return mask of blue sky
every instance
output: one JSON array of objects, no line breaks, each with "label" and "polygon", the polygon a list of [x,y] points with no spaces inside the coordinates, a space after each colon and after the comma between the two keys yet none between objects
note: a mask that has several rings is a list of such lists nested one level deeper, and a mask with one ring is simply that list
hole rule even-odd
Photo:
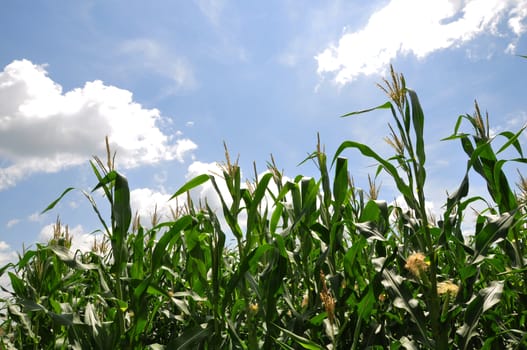
[{"label": "blue sky", "polygon": [[[405,75],[408,85],[417,91],[425,112],[429,178],[428,199],[437,211],[449,190],[453,191],[462,179],[465,158],[458,143],[439,141],[452,133],[458,115],[472,112],[475,98],[489,114],[493,131],[517,130],[527,122],[525,99],[526,60],[517,56],[527,54],[527,0],[458,0],[324,1],[316,2],[282,1],[250,2],[219,0],[172,1],[5,1],[0,16],[0,29],[3,33],[0,56],[0,264],[14,258],[14,252],[46,240],[57,215],[69,226],[78,247],[89,245],[92,232],[100,227],[80,191],[70,193],[56,209],[44,215],[38,214],[68,186],[89,190],[95,185],[88,161],[93,154],[104,158],[104,138],[107,134],[117,155],[117,166],[130,180],[133,207],[146,219],[156,205],[166,215],[169,196],[190,177],[215,169],[215,163],[224,160],[223,141],[227,143],[233,159],[238,153],[244,176],[252,179],[252,161],[262,173],[271,154],[287,176],[317,175],[313,164],[297,165],[314,150],[318,132],[330,157],[343,140],[354,140],[370,144],[382,154],[390,155],[390,148],[384,143],[390,114],[377,112],[351,119],[338,117],[348,112],[378,105],[387,99],[375,85],[386,75],[390,64]],[[359,186],[366,187],[368,173],[373,173],[372,162],[348,151],[351,172]],[[397,196],[389,179],[383,179],[381,196],[391,201]],[[211,195],[211,188],[202,188],[201,195]],[[475,181],[474,192],[484,188]]]}]

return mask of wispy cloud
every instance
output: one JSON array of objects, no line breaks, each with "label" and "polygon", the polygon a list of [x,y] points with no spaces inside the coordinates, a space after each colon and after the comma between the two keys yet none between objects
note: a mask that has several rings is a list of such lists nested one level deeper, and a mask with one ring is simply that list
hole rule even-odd
[{"label": "wispy cloud", "polygon": [[27,218],[30,222],[38,222],[42,220],[42,217],[39,212],[35,212],[35,213],[29,215]]},{"label": "wispy cloud", "polygon": [[14,218],[16,219],[12,219],[7,222],[6,227],[9,228],[10,228],[18,224],[19,222],[20,224],[20,219]]},{"label": "wispy cloud", "polygon": [[200,10],[208,19],[213,25],[218,25],[221,17],[222,12],[225,6],[226,0],[194,0],[198,6]]},{"label": "wispy cloud", "polygon": [[168,94],[173,94],[183,90],[190,90],[197,87],[197,81],[194,75],[191,64],[183,57],[174,53],[166,46],[156,40],[148,38],[138,38],[124,41],[120,46],[118,50],[120,54],[126,57],[124,61],[130,68],[139,71],[144,71],[146,69],[151,72],[170,80],[173,84],[168,90]]},{"label": "wispy cloud", "polygon": [[527,0],[442,0],[432,1],[410,0],[391,0],[387,5],[372,14],[364,28],[353,32],[346,31],[335,45],[331,45],[314,57],[318,64],[318,74],[331,74],[335,82],[342,85],[352,81],[360,75],[382,74],[390,61],[399,55],[412,54],[421,59],[436,51],[452,47],[457,47],[475,39],[483,34],[497,36],[508,41],[507,52],[514,52],[518,38],[526,31],[527,27],[524,22],[527,15]]},{"label": "wispy cloud", "polygon": [[144,108],[134,100],[130,91],[107,85],[100,81],[87,82],[83,87],[63,93],[62,87],[47,76],[44,66],[36,65],[26,59],[10,63],[0,74],[0,158],[3,165],[0,169],[0,190],[13,186],[20,180],[31,174],[39,172],[56,172],[62,169],[84,163],[94,154],[105,154],[104,137],[108,136],[113,150],[118,152],[119,167],[128,168],[175,159],[182,161],[197,146],[192,140],[165,135],[158,125],[163,119],[158,110]]}]

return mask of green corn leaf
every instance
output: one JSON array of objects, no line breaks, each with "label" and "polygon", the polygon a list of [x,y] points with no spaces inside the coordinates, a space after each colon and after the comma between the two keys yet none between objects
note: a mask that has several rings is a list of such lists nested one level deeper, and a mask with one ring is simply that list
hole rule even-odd
[{"label": "green corn leaf", "polygon": [[186,300],[173,297],[174,298],[171,298],[172,301],[181,312],[188,316],[192,315],[191,314],[188,303]]},{"label": "green corn leaf", "polygon": [[525,164],[527,164],[527,158],[515,158],[513,159],[508,160],[510,161],[517,162]]},{"label": "green corn leaf", "polygon": [[458,204],[461,200],[463,198],[468,195],[469,187],[469,178],[468,173],[466,173],[460,185],[456,191],[447,197],[447,207],[449,211],[454,205]]},{"label": "green corn leaf", "polygon": [[99,189],[109,185],[110,184],[115,181],[116,178],[118,173],[115,171],[111,171],[102,178],[99,181],[97,185],[93,188],[91,192],[94,192]]},{"label": "green corn leaf", "polygon": [[303,178],[300,184],[301,191],[302,211],[300,215],[301,218],[305,218],[306,222],[308,225],[312,223],[315,216],[317,216],[317,198],[320,194],[319,190],[320,182],[316,182],[314,178]]},{"label": "green corn leaf", "polygon": [[93,264],[86,264],[79,261],[71,251],[71,250],[63,246],[57,245],[49,245],[48,247],[57,257],[60,260],[70,267],[75,269],[84,270],[92,270],[97,268],[97,265]]},{"label": "green corn leaf", "polygon": [[292,195],[293,211],[297,221],[298,220],[299,220],[301,215],[302,209],[301,192],[297,183],[295,183],[290,187],[291,197]]},{"label": "green corn leaf", "polygon": [[19,260],[17,264],[15,265],[20,269],[24,269],[31,260],[37,253],[35,250],[27,250],[22,257],[19,257]]},{"label": "green corn leaf", "polygon": [[22,297],[26,295],[26,287],[24,281],[18,277],[18,276],[11,272],[7,272],[10,279],[11,285],[13,289],[13,290],[17,296]]},{"label": "green corn leaf", "polygon": [[270,259],[261,277],[263,282],[263,290],[266,302],[266,306],[265,321],[269,326],[273,321],[277,312],[276,305],[277,295],[286,273],[287,269],[287,261],[280,253],[278,248],[273,247],[273,248],[270,252]]},{"label": "green corn leaf", "polygon": [[493,175],[494,183],[493,181],[495,195],[497,199],[497,203],[499,206],[501,211],[508,211],[512,210],[517,207],[516,196],[511,189],[506,176],[502,169],[504,165],[507,161],[502,159],[496,162],[494,168]]},{"label": "green corn leaf", "polygon": [[146,292],[150,285],[152,280],[152,276],[150,276],[145,279],[141,280],[141,282],[138,286],[134,288],[133,295],[134,299],[141,304],[141,300]]},{"label": "green corn leaf", "polygon": [[192,189],[203,184],[208,181],[212,177],[209,175],[203,174],[198,176],[197,176],[192,179],[186,183],[180,188],[171,196],[169,200],[170,200],[182,194],[187,192]]},{"label": "green corn leaf", "polygon": [[514,222],[514,214],[504,213],[496,217],[490,217],[486,223],[479,232],[476,232],[475,241],[475,251],[471,263],[473,263],[478,260],[485,258],[485,254],[490,245],[497,240],[506,236],[509,229]]},{"label": "green corn leaf", "polygon": [[253,204],[260,204],[265,194],[268,187],[268,183],[269,183],[273,176],[271,173],[266,173],[260,180],[253,194]]},{"label": "green corn leaf", "polygon": [[66,194],[75,189],[76,188],[70,187],[63,191],[61,195],[47,206],[41,213],[42,214],[46,213],[48,211],[54,208],[56,205]]},{"label": "green corn leaf", "polygon": [[296,184],[290,181],[287,181],[283,186],[278,195],[276,199],[277,202],[283,201],[288,193],[291,192],[294,187],[297,186]]},{"label": "green corn leaf", "polygon": [[192,216],[187,215],[180,218],[175,222],[172,225],[168,231],[160,238],[155,247],[152,254],[152,271],[155,271],[162,266],[163,259],[167,256],[167,247],[170,242],[181,234],[181,231],[185,230],[192,222]]},{"label": "green corn leaf", "polygon": [[38,340],[35,335],[32,328],[31,321],[27,313],[21,311],[21,309],[16,305],[9,304],[8,307],[8,313],[11,318],[15,319],[17,323],[19,323],[21,328],[28,333],[23,334],[34,341]]},{"label": "green corn leaf", "polygon": [[239,331],[238,327],[235,326],[230,318],[226,318],[226,320],[228,327],[230,331],[231,336],[235,339],[239,346],[244,350],[248,350],[248,346],[245,343],[240,337]]},{"label": "green corn leaf", "polygon": [[376,222],[382,218],[382,219],[386,220],[388,217],[388,209],[386,201],[374,200],[369,200],[366,204],[362,210],[359,218],[359,222],[365,222],[369,221]]},{"label": "green corn leaf", "polygon": [[276,343],[283,349],[288,350],[295,350],[294,348],[277,339],[275,339]]},{"label": "green corn leaf", "polygon": [[144,265],[145,247],[145,243],[144,230],[142,227],[138,227],[137,233],[133,238],[132,246],[133,248],[133,254],[132,265],[130,270],[131,278],[138,279],[142,279],[144,276],[144,271],[145,267]]},{"label": "green corn leaf", "polygon": [[[460,141],[463,149],[468,156],[471,157],[474,152],[474,147],[472,143],[469,138],[469,135],[465,136],[460,137]],[[469,159],[469,165],[471,164]]]},{"label": "green corn leaf", "polygon": [[351,112],[340,116],[341,118],[361,114],[367,113],[375,110],[384,109],[388,109],[392,108],[392,105],[389,101],[385,103],[376,107],[371,108],[363,110]]},{"label": "green corn leaf", "polygon": [[330,204],[332,196],[331,192],[329,175],[328,171],[326,158],[326,154],[321,152],[317,152],[318,167],[320,172],[323,194],[323,200],[327,208]]},{"label": "green corn leaf", "polygon": [[317,151],[313,151],[315,152],[310,153],[306,158],[299,163],[298,162],[297,167],[302,165],[307,162],[307,161],[316,159],[317,157],[318,152]]},{"label": "green corn leaf", "polygon": [[469,135],[465,133],[459,133],[459,128],[462,122],[462,120],[466,117],[463,115],[459,115],[456,121],[455,127],[454,128],[454,132],[449,136],[445,138],[441,139],[441,141],[444,141],[458,139],[464,137],[468,137]]},{"label": "green corn leaf", "polygon": [[493,281],[489,287],[480,290],[478,294],[469,304],[466,309],[464,317],[464,324],[456,332],[462,337],[462,349],[467,349],[471,339],[476,335],[475,329],[482,314],[495,305],[500,302],[504,285],[502,281]]},{"label": "green corn leaf", "polygon": [[294,341],[305,349],[312,350],[321,350],[325,349],[324,347],[306,338],[296,334],[292,332],[287,329],[283,328],[276,324],[273,325],[278,328],[280,330],[286,335],[292,338]]},{"label": "green corn leaf", "polygon": [[48,312],[48,315],[53,319],[55,323],[64,326],[73,326],[74,322],[74,315],[71,313],[60,314],[52,312]]},{"label": "green corn leaf", "polygon": [[[115,225],[113,234],[117,234],[120,236],[115,238],[119,241],[124,241],[128,229],[131,222],[130,195],[130,192],[127,179],[122,175],[116,171],[111,171],[102,178],[92,191],[93,192],[100,188],[105,188],[105,193],[108,186],[113,183],[114,188],[113,201],[111,197],[108,198],[112,205],[112,213]],[[118,251],[113,253],[119,256]]]},{"label": "green corn leaf", "polygon": [[9,263],[5,265],[0,268],[0,276],[2,276],[5,272],[6,270],[15,266],[13,263]]},{"label": "green corn leaf", "polygon": [[256,254],[261,252],[264,248],[260,249],[259,247],[252,250],[244,259],[240,261],[238,267],[236,271],[230,275],[230,279],[226,285],[225,291],[223,299],[223,303],[222,307],[225,309],[227,307],[227,303],[231,302],[232,295],[233,295],[238,285],[250,267],[250,261],[258,261],[252,259]]},{"label": "green corn leaf", "polygon": [[379,155],[366,145],[357,142],[351,141],[346,141],[341,144],[337,150],[333,159],[333,163],[344,150],[348,148],[354,148],[360,151],[363,155],[376,160],[383,168],[392,177],[395,182],[398,189],[404,197],[408,205],[412,208],[417,208],[416,200],[411,188],[407,185],[399,175],[396,168],[391,163],[387,161]]},{"label": "green corn leaf", "polygon": [[335,199],[335,207],[338,208],[342,205],[348,194],[348,163],[346,158],[338,157],[336,160],[336,164],[335,177],[333,185],[333,195]]},{"label": "green corn leaf", "polygon": [[270,225],[270,231],[272,234],[276,233],[276,229],[279,221],[282,216],[284,205],[279,202],[276,202],[275,205],[271,218]]},{"label": "green corn leaf", "polygon": [[130,192],[127,179],[123,176],[116,172],[115,171],[114,200],[113,207],[112,209],[114,216],[117,230],[120,230],[124,238],[127,232],[130,225],[132,216],[130,204]]},{"label": "green corn leaf", "polygon": [[415,133],[416,141],[416,151],[420,166],[423,167],[425,163],[426,155],[425,157],[424,137],[423,139],[424,129],[424,114],[417,95],[415,91],[408,89],[407,90],[410,97],[410,102],[412,106],[412,117],[413,125]]},{"label": "green corn leaf", "polygon": [[50,312],[46,309],[46,307],[32,300],[28,299],[21,299],[19,303],[23,306],[23,310],[26,312],[38,312],[40,311],[46,313]]},{"label": "green corn leaf", "polygon": [[365,321],[368,321],[373,310],[374,306],[377,302],[377,298],[376,300],[373,290],[373,287],[369,284],[367,293],[364,295],[360,301],[357,306],[358,308],[358,316]]},{"label": "green corn leaf", "polygon": [[266,252],[273,249],[273,246],[269,244],[262,244],[253,250],[249,256],[250,258],[248,259],[249,263],[249,268],[251,269],[255,269],[257,268],[261,258]]},{"label": "green corn leaf", "polygon": [[[211,175],[210,180],[216,192],[220,199],[222,206],[224,216],[227,223],[232,232],[237,239],[237,240],[241,240],[243,234],[241,229],[237,221],[236,217],[238,213],[237,210],[232,211],[226,203],[222,193],[217,184],[215,177]],[[233,199],[233,207],[234,205],[234,197]]]},{"label": "green corn leaf", "polygon": [[426,323],[424,314],[417,300],[413,298],[411,291],[403,284],[404,278],[393,273],[387,269],[382,269],[383,279],[382,284],[394,294],[394,306],[406,310],[417,327],[419,334],[429,348],[433,348],[433,347],[429,340],[427,332],[425,328]]},{"label": "green corn leaf", "polygon": [[174,339],[174,341],[167,347],[171,349],[184,350],[188,349],[191,350],[198,348],[198,344],[204,339],[209,337],[213,330],[209,327],[202,327],[198,325],[187,329],[178,337]]},{"label": "green corn leaf", "polygon": [[[361,263],[360,264],[361,255],[362,251],[368,244],[365,238],[361,237],[359,239],[355,240],[344,256],[343,263],[344,261],[344,270],[346,273],[348,278],[352,280],[358,277],[362,274]],[[359,263],[356,262],[359,261]]]},{"label": "green corn leaf", "polygon": [[498,150],[496,154],[498,154],[505,150],[511,145],[512,145],[523,159],[523,154],[521,146],[519,141],[518,140],[521,134],[522,134],[526,127],[524,126],[515,134],[509,131],[502,132],[498,135],[506,137],[508,139],[506,143]]},{"label": "green corn leaf", "polygon": [[[272,178],[272,173],[267,173],[262,177],[257,186],[253,194],[252,200],[248,209],[247,224],[247,234],[249,235],[252,233],[253,227],[257,225],[257,218],[258,210],[261,204],[261,202],[264,197],[266,191],[268,187],[269,182]],[[251,243],[251,239],[250,241],[251,236],[248,236],[247,238],[249,246]]]},{"label": "green corn leaf", "polygon": [[374,222],[362,222],[358,223],[354,223],[357,229],[367,240],[371,242],[372,240],[385,241],[387,240],[382,233],[377,228]]},{"label": "green corn leaf", "polygon": [[83,195],[87,198],[91,205],[99,220],[103,226],[105,230],[109,237],[111,235],[111,231],[102,216],[97,206],[97,204],[93,198],[88,192],[84,191],[82,191]]},{"label": "green corn leaf", "polygon": [[[96,177],[98,181],[100,181],[104,178],[94,162],[90,160],[90,165],[92,169],[92,170]],[[111,198],[111,192],[108,186],[102,186],[104,193],[105,191],[106,198]],[[102,165],[101,168],[105,174],[107,172]]]},{"label": "green corn leaf", "polygon": [[316,201],[319,194],[319,184],[312,178],[304,178],[301,182],[301,192],[302,208],[303,212],[302,215],[311,216],[316,210]]}]

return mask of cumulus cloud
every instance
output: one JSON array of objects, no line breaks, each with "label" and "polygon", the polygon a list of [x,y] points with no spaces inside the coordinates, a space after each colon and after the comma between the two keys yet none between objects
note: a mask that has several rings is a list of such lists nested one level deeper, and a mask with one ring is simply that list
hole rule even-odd
[{"label": "cumulus cloud", "polygon": [[175,203],[169,202],[171,195],[153,190],[148,188],[138,188],[140,189],[135,189],[130,192],[130,203],[133,213],[138,215],[141,223],[144,226],[150,226],[154,212],[157,217],[163,221],[168,220],[172,218],[172,213],[171,209],[175,209]]},{"label": "cumulus cloud", "polygon": [[527,0],[441,0],[433,1],[411,0],[391,0],[388,4],[373,14],[364,28],[353,32],[346,31],[335,45],[331,45],[315,57],[318,64],[318,74],[333,74],[335,82],[342,85],[352,81],[360,75],[382,74],[390,61],[399,55],[413,54],[418,58],[423,58],[438,50],[459,46],[484,34],[503,37],[510,41],[505,51],[513,53],[519,37],[526,31],[527,27],[524,22],[527,15]]},{"label": "cumulus cloud", "polygon": [[111,148],[118,153],[117,159],[119,167],[128,168],[175,159],[182,162],[188,153],[197,148],[196,144],[188,139],[165,135],[157,125],[163,120],[158,109],[146,109],[134,100],[130,91],[107,85],[100,81],[87,82],[84,86],[64,93],[61,86],[48,77],[44,66],[34,64],[27,60],[17,60],[6,66],[0,76],[0,190],[13,186],[20,180],[31,174],[39,172],[56,172],[64,168],[84,163],[93,155],[105,154],[104,136],[109,136]]}]

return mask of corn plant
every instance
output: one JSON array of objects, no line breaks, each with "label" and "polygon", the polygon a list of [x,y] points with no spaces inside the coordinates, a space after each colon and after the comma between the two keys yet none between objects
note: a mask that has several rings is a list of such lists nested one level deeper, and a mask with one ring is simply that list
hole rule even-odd
[{"label": "corn plant", "polygon": [[[18,262],[1,267],[0,274],[8,274],[12,288],[2,307],[1,344],[5,348],[150,349],[341,349],[428,348],[432,349],[519,348],[527,347],[526,306],[525,228],[527,183],[521,175],[518,193],[514,192],[504,166],[509,162],[525,163],[519,138],[523,130],[493,135],[477,104],[473,115],[460,116],[451,135],[445,141],[459,140],[467,156],[466,173],[457,189],[446,197],[442,212],[437,219],[426,209],[426,158],[423,111],[416,93],[407,87],[404,77],[391,70],[391,77],[380,85],[390,100],[378,107],[344,115],[349,118],[376,109],[388,111],[393,118],[387,140],[396,153],[387,160],[367,145],[345,140],[329,160],[319,138],[315,150],[306,158],[318,167],[318,178],[284,176],[271,158],[264,173],[243,182],[240,168],[225,148],[225,159],[219,174],[201,174],[181,186],[170,199],[175,202],[185,195],[186,205],[175,209],[172,217],[160,219],[155,213],[148,229],[131,213],[129,182],[115,169],[114,158],[107,144],[107,163],[95,158],[91,163],[96,182],[92,192],[84,192],[101,224],[101,236],[90,252],[72,251],[67,227],[57,222],[53,239],[21,254]],[[355,150],[379,163],[367,189],[356,188],[344,153]],[[382,171],[391,177],[405,204],[382,201],[376,180]],[[206,183],[212,185],[219,199],[220,208],[211,208],[205,199],[193,204],[189,192]],[[473,174],[483,177],[489,194],[469,197],[470,179]],[[477,214],[472,232],[466,232],[466,216],[476,202],[486,208]],[[102,193],[110,209],[110,218],[104,218],[93,192]],[[45,209],[50,211],[74,188],[68,188]],[[225,244],[229,235],[237,241],[234,248]],[[460,131],[466,120],[473,133]],[[514,151],[519,155],[511,159],[499,158]],[[504,139],[495,152],[496,139]]]}]

